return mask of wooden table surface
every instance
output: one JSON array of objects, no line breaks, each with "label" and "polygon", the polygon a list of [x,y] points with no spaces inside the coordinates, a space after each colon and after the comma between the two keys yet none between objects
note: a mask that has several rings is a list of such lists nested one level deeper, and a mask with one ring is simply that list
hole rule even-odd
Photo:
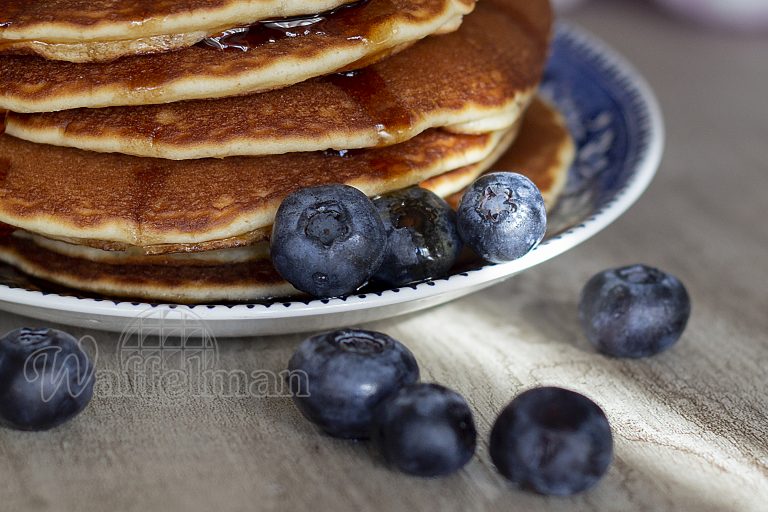
[{"label": "wooden table surface", "polygon": [[[0,430],[0,511],[77,510],[81,512],[112,510],[368,510],[661,511],[768,510],[768,223],[759,220],[768,205],[768,38],[738,38],[699,31],[669,18],[638,1],[594,0],[572,17],[616,46],[646,75],[660,97],[668,128],[667,148],[660,174],[636,207],[598,237],[567,254],[492,289],[424,313],[370,325],[408,343],[420,362],[425,380],[441,382],[462,392],[474,407],[481,441],[475,458],[463,471],[449,478],[426,480],[399,475],[383,467],[367,445],[324,438],[301,418],[272,375],[282,370],[301,336],[218,341],[218,369],[262,375],[213,393],[190,386],[146,386],[124,372],[124,349],[115,335],[71,329],[76,336],[91,335],[99,342],[99,395],[77,420],[53,432],[36,434]],[[496,414],[518,391],[539,384],[564,385],[589,395],[605,408],[615,432],[616,458],[606,478],[592,491],[572,499],[549,499],[519,491],[499,477],[488,460],[487,435]],[[595,353],[581,335],[575,312],[579,289],[595,271],[635,262],[651,263],[681,277],[693,297],[693,315],[683,339],[669,353],[638,362],[609,359]],[[1,331],[38,322],[2,314]]]}]

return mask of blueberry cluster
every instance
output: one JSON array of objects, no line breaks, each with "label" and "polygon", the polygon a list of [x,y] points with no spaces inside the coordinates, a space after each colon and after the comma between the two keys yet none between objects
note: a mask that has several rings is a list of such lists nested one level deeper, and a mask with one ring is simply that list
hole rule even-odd
[{"label": "blueberry cluster", "polygon": [[540,190],[527,178],[517,173],[489,173],[473,183],[463,197],[457,215],[444,200],[428,190],[413,187],[383,195],[372,201],[357,189],[344,185],[327,185],[302,189],[288,196],[278,209],[270,241],[272,261],[279,274],[299,290],[316,297],[327,298],[353,293],[371,280],[395,287],[445,276],[457,261],[464,244],[489,262],[504,262],[522,257],[540,243],[546,231],[546,212]]},{"label": "blueberry cluster", "polygon": [[[304,416],[330,435],[343,438],[371,439],[388,465],[407,474],[428,477],[448,475],[464,467],[475,454],[477,435],[472,413],[465,399],[456,392],[436,384],[417,383],[420,371],[412,353],[401,343],[382,333],[361,330],[345,329],[308,338],[300,345],[289,362],[290,380],[294,402]],[[521,394],[504,409],[494,424],[490,442],[491,457],[498,470],[510,480],[544,494],[565,495],[581,492],[595,484],[607,470],[612,459],[613,445],[611,430],[605,415],[599,407],[583,395],[559,388],[536,388]]]},{"label": "blueberry cluster", "polygon": [[[420,373],[414,357],[404,345],[378,332],[347,329],[312,337],[302,343],[291,359],[289,369],[301,378],[290,381],[295,403],[304,416],[332,436],[372,440],[388,465],[405,473],[422,476],[443,476],[461,469],[474,455],[477,436],[470,408],[462,396],[440,385],[417,383]],[[613,435],[604,411],[590,399],[574,391],[553,387],[538,387],[521,393],[504,408],[493,425],[489,446],[490,457],[500,473],[510,481],[541,494],[565,496],[582,492],[594,486],[606,473],[613,458]],[[636,265],[601,272],[587,282],[578,309],[588,337],[602,353],[619,357],[644,357],[663,351],[679,339],[690,315],[690,299],[681,281],[655,268]],[[503,176],[482,184],[488,193],[466,199],[486,206],[488,222],[500,222],[515,212],[505,211],[503,204],[509,201],[499,184],[515,177]],[[414,189],[392,195],[379,203],[384,212],[409,212],[409,198],[423,199],[423,193]],[[393,214],[386,229],[391,232],[399,224],[418,225],[422,218],[408,213]],[[500,255],[499,245],[489,244],[482,249],[489,260]],[[450,225],[449,214],[433,225]],[[399,214],[413,220],[401,224]],[[395,261],[399,255],[390,253],[388,257]],[[392,204],[405,208],[398,211]]]},{"label": "blueberry cluster", "polygon": [[353,329],[345,329],[312,337],[302,342],[289,361],[290,385],[294,402],[303,415],[327,433],[335,437],[361,439],[371,438],[387,463],[403,472],[420,476],[437,476],[449,474],[463,467],[474,455],[476,443],[475,425],[469,406],[461,395],[440,385],[419,383],[419,368],[413,355],[403,344],[382,333]]}]

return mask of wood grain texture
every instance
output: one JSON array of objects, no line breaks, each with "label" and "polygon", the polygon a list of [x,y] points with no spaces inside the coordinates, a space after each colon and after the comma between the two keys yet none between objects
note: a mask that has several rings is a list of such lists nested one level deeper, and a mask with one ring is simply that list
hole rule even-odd
[{"label": "wood grain texture", "polygon": [[[51,433],[32,434],[0,430],[0,510],[39,510],[349,510],[662,511],[760,511],[768,504],[768,291],[768,224],[762,221],[768,188],[768,100],[767,40],[733,38],[699,31],[662,16],[642,2],[593,1],[576,19],[618,47],[646,74],[660,96],[668,124],[668,150],[659,176],[641,202],[611,228],[586,245],[488,291],[421,314],[370,325],[408,343],[420,361],[425,380],[441,382],[462,392],[473,405],[482,441],[475,458],[460,474],[440,480],[411,479],[383,468],[365,443],[340,442],[320,435],[300,417],[287,398],[201,397],[187,391],[172,397],[160,390],[140,396],[99,396],[79,419]],[[593,491],[571,499],[548,499],[524,493],[505,483],[490,466],[486,437],[498,410],[519,391],[537,384],[560,384],[587,393],[605,408],[616,434],[616,460],[606,478]],[[690,326],[678,346],[658,357],[641,361],[619,361],[596,355],[581,335],[575,312],[579,289],[591,275],[605,267],[644,261],[677,274],[689,287],[694,305]],[[219,369],[280,372],[301,336],[219,342]],[[76,330],[77,335],[91,334],[98,339],[102,372],[119,368],[117,336]],[[3,314],[0,321],[2,331],[36,322]],[[141,387],[129,378],[129,390]]]}]

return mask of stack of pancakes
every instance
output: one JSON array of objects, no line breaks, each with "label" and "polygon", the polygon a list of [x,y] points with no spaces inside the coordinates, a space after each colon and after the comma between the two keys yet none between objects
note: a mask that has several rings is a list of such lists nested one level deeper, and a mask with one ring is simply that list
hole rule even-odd
[{"label": "stack of pancakes", "polygon": [[561,189],[574,149],[559,114],[535,96],[548,51],[552,18],[547,0],[415,0],[139,0],[128,2],[113,0],[0,0],[0,105],[6,121],[0,143],[0,259],[31,276],[71,288],[105,295],[180,302],[241,301],[297,294],[272,268],[268,257],[268,239],[275,212],[285,196],[303,187],[332,183],[347,183],[372,196],[419,184],[454,202],[466,186],[489,168],[521,171],[537,182],[550,206]]}]

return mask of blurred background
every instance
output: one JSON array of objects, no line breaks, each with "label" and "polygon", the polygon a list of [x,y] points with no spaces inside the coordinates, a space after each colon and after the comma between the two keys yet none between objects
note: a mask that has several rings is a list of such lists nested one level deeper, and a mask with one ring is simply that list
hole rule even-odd
[{"label": "blurred background", "polygon": [[[685,21],[699,25],[703,29],[717,30],[723,32],[730,32],[734,34],[766,34],[768,30],[768,1],[764,0],[634,0],[637,4],[646,4],[647,8],[664,11]],[[568,13],[583,6],[590,0],[552,0],[560,13]],[[615,3],[633,0],[613,0]]]}]

